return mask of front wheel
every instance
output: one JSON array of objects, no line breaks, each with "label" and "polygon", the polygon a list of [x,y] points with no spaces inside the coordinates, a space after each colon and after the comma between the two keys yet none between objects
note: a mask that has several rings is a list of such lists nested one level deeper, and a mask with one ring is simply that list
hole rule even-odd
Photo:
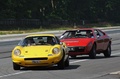
[{"label": "front wheel", "polygon": [[68,56],[65,62],[65,66],[68,67],[69,65],[69,56]]},{"label": "front wheel", "polygon": [[111,55],[111,45],[110,43],[104,53],[105,58],[106,57],[110,57]]},{"label": "front wheel", "polygon": [[57,67],[60,69],[64,69],[65,67],[64,56],[63,56],[61,60],[58,62]]},{"label": "front wheel", "polygon": [[91,59],[95,59],[96,57],[96,48],[95,44],[94,44],[89,54],[89,56]]},{"label": "front wheel", "polygon": [[17,64],[13,62],[13,69],[16,70],[20,70],[20,66]]}]

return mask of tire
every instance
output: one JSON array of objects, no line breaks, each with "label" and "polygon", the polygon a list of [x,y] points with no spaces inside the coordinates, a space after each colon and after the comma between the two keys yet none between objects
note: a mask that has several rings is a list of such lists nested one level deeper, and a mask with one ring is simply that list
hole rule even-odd
[{"label": "tire", "polygon": [[65,66],[68,67],[69,65],[69,56],[68,56],[65,62]]},{"label": "tire", "polygon": [[111,55],[111,44],[109,44],[107,48],[104,53],[103,53],[105,57],[110,57]]},{"label": "tire", "polygon": [[94,44],[89,54],[89,56],[91,59],[95,59],[96,57],[96,48],[95,44]]},{"label": "tire", "polygon": [[57,64],[59,70],[60,69],[64,69],[65,68],[65,64],[64,59],[63,57],[60,62]]},{"label": "tire", "polygon": [[13,69],[16,70],[20,70],[20,66],[13,62]]}]

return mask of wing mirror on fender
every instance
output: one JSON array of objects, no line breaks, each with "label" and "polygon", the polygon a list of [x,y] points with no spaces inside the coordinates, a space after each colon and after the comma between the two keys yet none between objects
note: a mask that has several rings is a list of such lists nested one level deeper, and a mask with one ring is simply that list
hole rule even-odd
[{"label": "wing mirror on fender", "polygon": [[97,34],[97,38],[101,37],[99,36],[101,35]]},{"label": "wing mirror on fender", "polygon": [[101,36],[97,35],[97,39],[98,38]]},{"label": "wing mirror on fender", "polygon": [[63,47],[67,47],[66,46],[64,42],[60,42],[60,45],[63,45]]},{"label": "wing mirror on fender", "polygon": [[60,45],[63,45],[63,42],[60,42]]}]

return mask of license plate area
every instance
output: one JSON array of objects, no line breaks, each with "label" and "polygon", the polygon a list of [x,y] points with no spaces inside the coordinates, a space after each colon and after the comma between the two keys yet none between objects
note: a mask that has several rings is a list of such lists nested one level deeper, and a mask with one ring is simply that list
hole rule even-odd
[{"label": "license plate area", "polygon": [[40,63],[40,60],[32,60],[32,63],[36,64]]}]

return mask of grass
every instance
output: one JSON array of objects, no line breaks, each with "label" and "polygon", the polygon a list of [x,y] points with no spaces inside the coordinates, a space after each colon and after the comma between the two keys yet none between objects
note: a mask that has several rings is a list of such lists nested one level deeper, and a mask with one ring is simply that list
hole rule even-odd
[{"label": "grass", "polygon": [[17,30],[19,29],[15,30],[8,30],[6,31],[7,30],[2,31],[4,30],[0,31],[0,35],[14,34],[23,34],[27,33],[38,32],[49,31],[62,30],[73,29],[73,27],[60,27],[58,28],[43,28],[33,29],[35,28],[31,29],[23,29],[19,30],[21,29]]},{"label": "grass", "polygon": [[5,30],[3,31],[4,30],[0,31],[0,35],[13,34],[22,34],[26,33],[37,32],[50,31],[60,30],[64,30],[73,29],[77,27],[111,27],[111,25],[109,24],[101,24],[103,25],[99,24],[88,24],[84,26],[64,26],[56,25],[52,25],[52,27],[48,28],[50,27],[46,28],[42,28],[42,27],[36,29],[32,28],[34,29],[21,29],[9,30]]}]

